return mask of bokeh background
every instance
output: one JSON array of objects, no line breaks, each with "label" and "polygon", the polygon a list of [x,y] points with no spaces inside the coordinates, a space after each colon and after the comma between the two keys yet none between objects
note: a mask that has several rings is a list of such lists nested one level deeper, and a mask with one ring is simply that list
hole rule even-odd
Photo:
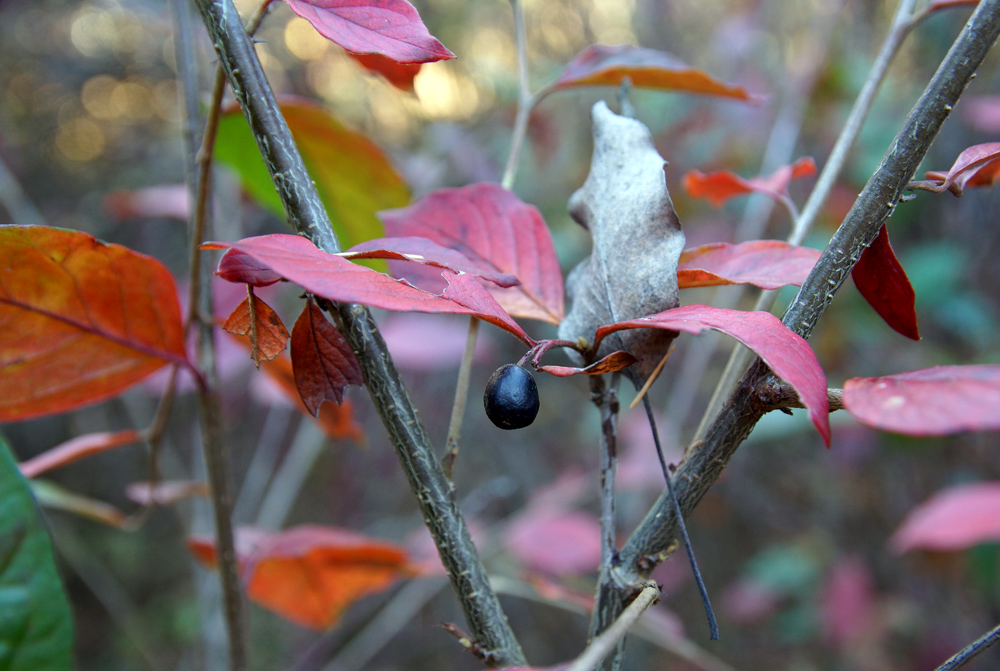
[{"label": "bokeh background", "polygon": [[[627,669],[928,670],[1000,621],[1000,554],[995,544],[955,553],[892,553],[886,543],[910,509],[950,484],[1000,478],[996,433],[918,440],[876,433],[837,412],[829,451],[799,412],[766,416],[690,520],[691,535],[720,618],[722,641],[711,643],[686,561],[675,556],[655,573],[666,589],[651,630],[658,642],[631,641]],[[685,196],[680,181],[687,169],[729,169],[751,177],[808,154],[823,164],[889,26],[896,2],[838,0],[526,0],[530,86],[549,84],[575,54],[592,42],[628,43],[670,51],[691,64],[768,97],[760,106],[651,91],[632,92],[637,115],[654,133],[689,244],[787,236],[788,214],[761,197],[734,201],[720,210]],[[6,183],[0,220],[78,229],[156,256],[182,278],[186,275],[181,111],[170,3],[141,0],[3,0],[0,4],[0,160],[36,211],[17,209]],[[486,326],[481,334],[456,476],[457,497],[477,530],[490,572],[501,578],[504,603],[533,663],[545,667],[574,657],[586,639],[587,616],[539,597],[538,579],[589,596],[595,575],[598,420],[584,380],[538,377],[543,409],[533,427],[511,434],[493,428],[477,399],[492,370],[524,354],[516,340]],[[512,13],[508,0],[426,0],[415,3],[429,28],[459,58],[424,66],[408,93],[365,71],[278,2],[259,31],[258,53],[275,90],[319,100],[349,127],[365,133],[386,151],[416,197],[436,188],[499,180],[508,153],[518,87]],[[223,669],[225,646],[214,575],[197,565],[184,548],[186,536],[212,531],[206,501],[193,501],[156,511],[139,530],[127,533],[63,511],[47,513],[75,613],[80,670]],[[421,521],[391,447],[362,389],[349,392],[363,440],[329,440],[253,372],[243,349],[219,337],[227,441],[238,500],[235,522],[274,528],[305,523],[333,525],[420,546]],[[888,329],[850,285],[840,293],[811,340],[833,387],[850,377],[883,375],[941,364],[998,362],[999,213],[997,190],[971,190],[963,197],[923,194],[897,208],[891,223],[892,241],[915,287],[922,342],[910,342]],[[433,577],[397,587],[356,604],[330,633],[310,632],[251,605],[252,657],[255,669],[480,669],[437,624],[463,621],[449,586]],[[566,214],[566,200],[587,176],[590,152],[589,108],[599,98],[618,108],[611,88],[554,93],[534,113],[514,190],[544,213],[566,270],[589,252],[589,238]],[[967,8],[938,13],[915,29],[898,55],[842,177],[807,244],[823,248],[969,14]],[[379,315],[433,441],[443,444],[467,321],[443,316]],[[684,336],[652,393],[666,441],[676,459],[694,431],[731,347],[724,338]],[[63,416],[1,427],[22,460],[84,432],[146,426],[164,381],[154,379],[116,400]],[[1000,72],[993,52],[932,148],[923,169],[945,170],[963,148],[1000,137]],[[635,526],[661,488],[646,422],[640,410],[623,412],[619,515],[623,535]],[[145,477],[147,454],[132,446],[66,467],[49,478],[69,490],[131,511],[124,487]],[[214,235],[218,240],[286,230],[284,224],[241,193],[235,177],[218,168]],[[194,399],[182,394],[166,434],[163,470],[168,478],[202,478]],[[523,527],[553,510],[574,511],[568,541],[549,547]],[[207,102],[214,57],[195,17],[202,102]],[[684,303],[737,301],[733,289],[686,291]],[[289,324],[299,297],[291,288],[267,296]],[[239,291],[216,282],[220,315],[240,301]],[[991,651],[969,669],[998,668],[1000,653]],[[813,180],[792,184],[792,198],[802,205]],[[552,327],[531,323],[532,336],[552,336]],[[244,16],[256,3],[239,0]],[[705,649],[713,659],[693,661]]]}]

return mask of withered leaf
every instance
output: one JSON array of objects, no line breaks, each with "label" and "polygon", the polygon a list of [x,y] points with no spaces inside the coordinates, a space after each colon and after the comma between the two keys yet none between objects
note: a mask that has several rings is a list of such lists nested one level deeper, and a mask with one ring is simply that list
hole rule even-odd
[{"label": "withered leaf", "polygon": [[[656,151],[650,132],[641,122],[614,114],[602,100],[592,108],[594,147],[590,173],[585,183],[568,201],[571,217],[591,232],[593,251],[570,274],[567,280],[567,292],[572,307],[559,328],[559,338],[576,341],[580,336],[593,343],[597,327],[662,311],[679,306],[677,267],[685,239],[667,188],[663,168],[665,161]],[[648,377],[667,350],[676,333],[644,329],[618,333],[604,339],[595,358],[601,358],[617,350],[628,352],[642,361],[624,371],[639,386]]]},{"label": "withered leaf", "polygon": [[362,375],[360,367],[349,345],[343,335],[325,318],[320,309],[312,300],[307,300],[306,305],[293,327],[291,339],[291,357],[294,379],[303,404],[314,417],[318,415],[321,403],[325,400],[335,401],[338,405],[342,403],[344,390],[348,385],[362,385]]},{"label": "withered leaf", "polygon": [[279,317],[272,308],[254,294],[251,285],[247,285],[248,295],[229,316],[223,325],[223,329],[230,333],[249,337],[251,344],[251,358],[259,369],[261,360],[270,361],[284,350],[289,337],[289,333]]}]

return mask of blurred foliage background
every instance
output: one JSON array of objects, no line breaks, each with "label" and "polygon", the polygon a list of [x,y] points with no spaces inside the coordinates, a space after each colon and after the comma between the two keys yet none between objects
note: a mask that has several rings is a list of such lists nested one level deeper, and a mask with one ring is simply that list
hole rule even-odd
[{"label": "blurred foliage background", "polygon": [[[691,534],[720,616],[722,641],[709,645],[697,594],[683,558],[672,558],[655,574],[666,590],[659,608],[675,612],[691,640],[737,669],[927,671],[1000,620],[1000,554],[993,544],[962,553],[891,555],[885,543],[910,508],[949,484],[1000,478],[995,433],[940,439],[911,439],[875,433],[837,412],[832,450],[825,450],[803,416],[773,413],[760,424],[691,519]],[[646,91],[632,93],[638,117],[653,130],[689,244],[787,236],[788,214],[755,197],[716,210],[686,197],[679,184],[687,169],[729,169],[750,176],[810,154],[822,166],[888,28],[895,2],[742,0],[529,0],[525,2],[532,88],[551,82],[575,53],[593,42],[629,43],[671,51],[687,62],[768,97],[761,106]],[[182,191],[165,187],[138,205],[130,191],[183,182],[181,119],[170,6],[148,0],[4,0],[0,5],[0,158],[48,225],[78,229],[156,256],[184,278],[186,257]],[[425,0],[415,3],[431,31],[459,58],[423,66],[410,94],[367,72],[278,2],[261,27],[258,53],[275,90],[321,100],[342,122],[374,139],[390,156],[416,198],[435,188],[499,179],[508,151],[518,84],[511,8],[507,0]],[[198,500],[157,511],[140,530],[128,533],[59,511],[48,514],[75,611],[79,669],[222,669],[225,651],[214,576],[196,565],[183,547],[184,537],[212,530],[206,503]],[[907,341],[886,327],[849,285],[841,292],[811,340],[834,387],[850,377],[883,375],[944,363],[997,363],[1000,272],[997,190],[971,190],[962,199],[924,194],[897,209],[889,230],[915,288],[923,342]],[[220,339],[227,435],[234,480],[240,493],[235,522],[277,527],[305,522],[340,526],[401,542],[421,535],[421,521],[378,419],[361,389],[349,393],[365,442],[329,441],[251,372],[244,351]],[[503,526],[540,492],[574,477],[585,486],[565,504],[596,511],[598,422],[584,380],[539,377],[542,413],[531,428],[510,435],[491,427],[477,401],[492,370],[523,355],[518,342],[488,328],[481,338],[456,475],[457,496],[481,534],[489,569],[510,579],[528,579],[531,568],[504,544]],[[421,591],[405,586],[360,602],[331,633],[311,633],[251,606],[253,668],[479,669],[437,624],[462,621],[454,596],[434,578]],[[589,108],[602,97],[618,109],[611,89],[552,94],[535,110],[514,189],[543,211],[567,270],[589,251],[588,237],[567,216],[565,202],[590,169]],[[964,9],[934,15],[906,40],[810,244],[821,248],[853,201],[969,13]],[[444,443],[466,320],[414,315],[382,315],[386,335],[434,442]],[[684,337],[652,394],[675,456],[690,438],[729,352],[727,341]],[[141,427],[150,420],[162,382],[152,381],[120,399],[64,416],[2,427],[22,460],[83,432]],[[925,169],[946,169],[964,147],[998,138],[997,108],[1000,74],[993,52],[950,121],[929,154]],[[587,617],[511,595],[503,599],[531,660],[543,667],[575,656],[585,641]],[[131,510],[124,485],[144,478],[147,456],[134,446],[66,467],[51,478],[68,489]],[[620,513],[622,531],[633,528],[661,488],[648,474],[653,449],[640,411],[624,412]],[[282,222],[241,195],[235,178],[218,170],[214,239],[287,231]],[[175,409],[162,458],[166,477],[201,476],[195,404],[185,395]],[[649,643],[632,641],[627,667],[649,669],[699,668]],[[372,635],[372,619],[405,601],[419,606],[414,616]],[[215,61],[199,23],[197,58],[206,92]],[[296,292],[278,290],[267,298],[288,323],[295,316]],[[685,303],[720,303],[733,289],[687,291]],[[584,594],[592,592],[593,573],[549,577]],[[239,294],[217,282],[220,313],[235,306]],[[998,668],[1000,653],[991,652],[970,669]],[[812,183],[793,183],[792,196],[801,205]],[[552,336],[552,328],[531,324],[532,336]],[[236,2],[247,15],[255,2]]]}]

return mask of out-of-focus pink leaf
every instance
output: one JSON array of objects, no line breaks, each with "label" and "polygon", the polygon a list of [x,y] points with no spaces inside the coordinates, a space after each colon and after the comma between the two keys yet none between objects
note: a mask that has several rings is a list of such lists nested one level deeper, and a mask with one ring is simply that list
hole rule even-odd
[{"label": "out-of-focus pink leaf", "polygon": [[110,433],[105,432],[88,434],[74,438],[21,463],[18,467],[26,478],[33,478],[49,470],[63,466],[85,458],[127,445],[142,441],[144,436],[139,432],[132,429],[118,432]]},{"label": "out-of-focus pink leaf", "polygon": [[606,45],[596,44],[588,47],[573,59],[549,90],[557,90],[585,86],[619,86],[625,77],[631,78],[632,86],[727,97],[747,101],[755,101],[754,97],[741,87],[724,83],[701,70],[689,66],[671,54],[657,50],[626,45]]},{"label": "out-of-focus pink leaf", "polygon": [[727,618],[737,623],[760,623],[776,611],[781,601],[781,595],[773,589],[756,581],[746,578],[739,578],[725,587],[721,594],[720,605],[722,611]]},{"label": "out-of-focus pink leaf", "polygon": [[775,374],[795,388],[808,411],[809,417],[826,444],[830,444],[829,410],[826,377],[813,351],[804,339],[784,326],[778,318],[767,312],[748,312],[701,305],[690,305],[664,311],[660,313],[601,327],[597,331],[593,347],[595,351],[603,337],[617,331],[635,328],[657,328],[696,334],[706,329],[716,330],[735,338],[759,355]]},{"label": "out-of-focus pink leaf", "polygon": [[286,0],[292,11],[312,24],[320,34],[353,54],[379,54],[399,63],[421,63],[452,59],[456,56],[429,33],[415,8],[405,0]]},{"label": "out-of-focus pink leaf", "polygon": [[544,365],[537,369],[558,377],[566,377],[579,374],[596,375],[618,371],[628,367],[637,361],[636,357],[626,352],[620,350],[610,354],[595,362],[585,367],[572,367]]},{"label": "out-of-focus pink leaf", "polygon": [[509,551],[530,569],[557,576],[582,574],[595,571],[600,563],[600,523],[593,517],[578,511],[543,511],[533,507],[510,523],[505,534],[505,544]]},{"label": "out-of-focus pink leaf", "polygon": [[891,538],[889,544],[894,553],[901,554],[915,549],[935,551],[957,551],[966,549],[982,543],[1000,541],[1000,482],[984,482],[957,486],[939,492],[909,513],[900,527]]},{"label": "out-of-focus pink leaf", "polygon": [[696,170],[689,171],[684,177],[683,186],[692,197],[708,199],[714,206],[719,207],[732,198],[756,192],[768,195],[777,200],[782,200],[788,198],[788,187],[791,180],[811,176],[816,173],[816,165],[811,157],[805,157],[788,166],[784,166],[769,176],[746,179],[728,171],[720,171],[706,174]]},{"label": "out-of-focus pink leaf", "polygon": [[855,643],[870,630],[873,622],[875,605],[872,576],[864,562],[859,557],[850,557],[837,562],[825,582],[821,596],[821,618],[825,640],[835,647],[841,648]]},{"label": "out-of-focus pink leaf", "polygon": [[1000,135],[1000,95],[985,95],[981,96],[963,96],[961,110],[964,118],[975,130],[992,135]]},{"label": "out-of-focus pink leaf", "polygon": [[521,283],[513,274],[500,272],[492,264],[472,259],[456,249],[443,246],[425,237],[408,236],[402,237],[379,238],[358,244],[339,255],[350,260],[356,259],[377,258],[424,264],[467,273],[486,279],[501,287],[512,287]]},{"label": "out-of-focus pink leaf", "polygon": [[915,293],[905,271],[895,255],[889,240],[887,229],[884,224],[873,243],[864,252],[852,271],[852,277],[860,293],[889,326],[901,334],[914,340],[920,339],[915,310]]},{"label": "out-of-focus pink leaf", "polygon": [[[415,371],[436,372],[459,367],[468,335],[468,319],[431,316],[418,313],[394,313],[380,320],[380,331],[392,353],[394,362],[398,368]],[[474,363],[495,362],[497,353],[492,333],[480,332],[473,359]]]},{"label": "out-of-focus pink leaf", "polygon": [[336,255],[324,253],[302,236],[273,234],[248,238],[234,243],[207,243],[208,248],[233,248],[254,257],[258,263],[314,294],[337,302],[360,303],[385,310],[467,314],[483,319],[511,333],[530,346],[534,343],[482,285],[467,275],[454,275],[446,271],[448,285],[441,296],[418,289],[407,283],[350,262]]},{"label": "out-of-focus pink leaf", "polygon": [[521,201],[516,195],[496,184],[482,183],[455,189],[442,189],[432,192],[406,208],[381,212],[380,216],[389,235],[423,237],[460,252],[477,264],[482,264],[516,276],[521,282],[520,286],[505,289],[488,287],[499,303],[511,316],[536,319],[558,324],[564,316],[564,294],[562,274],[548,228],[537,209]]},{"label": "out-of-focus pink leaf", "polygon": [[351,57],[364,68],[368,71],[382,75],[390,83],[403,91],[414,92],[414,81],[421,68],[421,64],[400,63],[380,54],[356,54],[350,53]]},{"label": "out-of-focus pink leaf", "polygon": [[945,435],[967,431],[1000,430],[1000,365],[974,365],[970,366],[941,366],[884,377],[848,379],[845,384],[843,397],[845,409],[866,426],[895,433],[916,436]]},{"label": "out-of-focus pink leaf", "polygon": [[801,286],[822,252],[810,248],[795,246],[782,241],[770,240],[757,240],[734,245],[726,243],[711,244],[685,250],[681,255],[678,270],[678,284],[680,289],[710,286],[747,283],[765,289],[776,289],[786,285]]},{"label": "out-of-focus pink leaf", "polygon": [[957,196],[961,196],[965,188],[977,186],[993,186],[1000,177],[1000,141],[971,146],[962,152],[947,173],[931,171],[926,173],[927,180],[911,182],[910,187],[939,193],[949,189]]},{"label": "out-of-focus pink leaf", "polygon": [[186,186],[182,184],[157,186],[133,190],[114,191],[106,196],[103,203],[105,208],[115,219],[144,218],[168,218],[187,221],[190,210],[189,194]]},{"label": "out-of-focus pink leaf", "polygon": [[158,482],[152,488],[149,482],[138,482],[130,484],[126,487],[126,496],[131,500],[141,505],[149,506],[154,505],[165,506],[185,499],[197,497],[208,498],[209,492],[207,483],[203,481],[174,480]]}]

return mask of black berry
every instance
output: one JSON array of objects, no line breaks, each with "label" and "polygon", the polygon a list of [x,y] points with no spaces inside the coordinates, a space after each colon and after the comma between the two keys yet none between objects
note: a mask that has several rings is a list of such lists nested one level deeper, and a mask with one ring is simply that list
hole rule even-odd
[{"label": "black berry", "polygon": [[497,427],[507,430],[524,428],[533,422],[539,409],[539,398],[536,384],[530,372],[518,365],[506,364],[495,371],[487,383],[484,396],[484,404],[487,416]]}]

